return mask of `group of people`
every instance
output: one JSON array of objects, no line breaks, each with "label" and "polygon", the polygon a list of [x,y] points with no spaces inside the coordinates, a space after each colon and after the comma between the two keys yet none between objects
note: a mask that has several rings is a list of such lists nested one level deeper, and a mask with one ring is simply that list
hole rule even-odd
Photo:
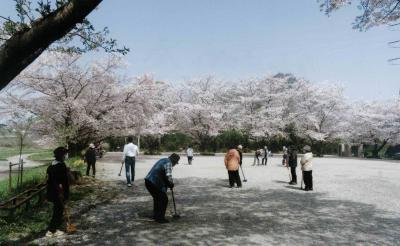
[{"label": "group of people", "polygon": [[270,154],[271,156],[271,151],[268,150],[267,146],[263,146],[265,147],[262,149],[258,149],[255,151],[255,155],[254,159],[253,166],[257,164],[257,166],[260,165],[260,157],[262,157],[261,164],[262,165],[267,165],[268,157]]},{"label": "group of people", "polygon": [[[47,170],[47,197],[49,201],[53,203],[53,213],[46,236],[56,236],[64,234],[59,229],[62,223],[65,203],[69,197],[69,189],[68,172],[65,163],[65,158],[68,151],[63,147],[59,147],[53,151],[55,159]],[[180,157],[177,153],[172,153],[169,157],[158,160],[153,166],[145,178],[145,186],[153,199],[153,219],[159,223],[168,223],[169,221],[165,218],[165,214],[168,202],[167,189],[173,189],[174,185],[172,174],[172,168],[179,163]],[[243,146],[240,145],[236,146],[231,146],[225,156],[224,161],[228,173],[230,189],[235,186],[241,189],[242,185],[239,173],[243,160]],[[127,138],[128,143],[124,147],[122,164],[125,164],[127,186],[131,187],[135,177],[135,168],[136,158],[139,152],[138,146],[134,145],[132,136]],[[313,190],[312,171],[312,162],[313,156],[310,146],[305,146],[303,149],[305,153],[302,157],[300,161],[306,191]],[[283,162],[288,167],[290,167],[291,177],[290,184],[297,184],[297,177],[296,173],[297,161],[297,153],[295,148],[290,148],[284,153]],[[87,171],[87,176],[91,167],[93,171],[93,177],[95,174],[95,163],[96,159],[93,155],[94,145],[89,145],[89,149],[85,154],[85,159],[88,164]],[[186,152],[190,165],[193,158],[193,150],[190,145]],[[263,165],[267,165],[268,151],[266,145],[264,150]]]}]

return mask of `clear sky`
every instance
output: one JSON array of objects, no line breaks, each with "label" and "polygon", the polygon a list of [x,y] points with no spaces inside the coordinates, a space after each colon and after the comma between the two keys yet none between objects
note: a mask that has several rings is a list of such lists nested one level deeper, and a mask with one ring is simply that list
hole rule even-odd
[{"label": "clear sky", "polygon": [[[145,73],[153,74],[156,79],[172,82],[209,75],[213,75],[220,79],[235,80],[261,76],[278,72],[291,73],[314,82],[333,81],[338,82],[346,88],[346,96],[355,99],[381,99],[398,97],[400,87],[400,66],[389,65],[387,59],[400,56],[400,50],[388,47],[388,42],[400,39],[400,30],[392,30],[386,26],[371,29],[366,32],[360,32],[352,29],[352,23],[358,11],[355,7],[345,8],[328,17],[319,11],[319,4],[314,0],[141,0],[104,0],[98,9],[88,17],[96,27],[108,26],[111,31],[111,36],[117,39],[119,43],[128,46],[132,51],[126,56],[129,63],[128,74],[135,76]],[[10,15],[13,10],[2,0],[0,4],[0,15]]]}]

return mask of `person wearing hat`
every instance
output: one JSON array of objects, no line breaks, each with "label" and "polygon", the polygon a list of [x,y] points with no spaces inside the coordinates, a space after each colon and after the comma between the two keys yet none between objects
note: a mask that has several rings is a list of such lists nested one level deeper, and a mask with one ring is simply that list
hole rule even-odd
[{"label": "person wearing hat", "polygon": [[296,166],[297,168],[297,152],[294,146],[290,146],[288,150],[288,169],[290,166],[291,178],[291,179],[289,183],[291,185],[296,185],[297,183]]},{"label": "person wearing hat", "polygon": [[228,151],[225,156],[224,161],[226,168],[228,171],[229,182],[230,188],[234,188],[233,187],[236,182],[237,187],[241,189],[242,185],[241,180],[239,175],[240,159],[239,151],[234,147],[230,147]]},{"label": "person wearing hat", "polygon": [[172,189],[174,186],[172,175],[172,169],[179,161],[180,157],[177,153],[173,153],[167,158],[163,158],[157,161],[152,168],[145,178],[145,184],[146,188],[149,192],[153,198],[153,217],[156,222],[163,223],[168,223],[169,221],[165,218],[165,214],[168,202],[167,190],[168,188]]},{"label": "person wearing hat", "polygon": [[69,184],[68,177],[67,168],[64,161],[68,150],[63,147],[59,147],[54,150],[54,155],[55,159],[47,169],[47,200],[53,203],[53,214],[46,235],[47,237],[58,236],[65,234],[58,229],[62,226],[63,219],[64,203],[69,197]]},{"label": "person wearing hat", "polygon": [[313,155],[311,151],[311,147],[307,145],[303,148],[304,153],[305,153],[301,159],[300,162],[303,175],[303,178],[305,186],[305,191],[312,191],[313,189],[312,167]]},{"label": "person wearing hat", "polygon": [[243,149],[242,145],[238,145],[237,148],[238,153],[239,151],[240,161],[239,160],[240,167],[242,165],[243,153],[243,151],[242,153]]},{"label": "person wearing hat", "polygon": [[95,170],[96,158],[96,153],[95,146],[92,142],[91,144],[90,142],[89,147],[85,154],[85,161],[87,164],[86,175],[89,176],[89,173],[91,167],[92,169],[92,176],[95,177],[96,169]]}]

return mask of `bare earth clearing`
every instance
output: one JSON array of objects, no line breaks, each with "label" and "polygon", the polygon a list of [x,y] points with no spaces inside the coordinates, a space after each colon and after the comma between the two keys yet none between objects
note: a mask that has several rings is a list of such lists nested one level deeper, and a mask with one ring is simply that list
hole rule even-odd
[{"label": "bare earth clearing", "polygon": [[[42,238],[35,240],[34,244],[87,245],[253,245],[328,245],[345,244],[398,245],[400,241],[400,190],[400,162],[394,162],[348,159],[324,158],[316,158],[314,162],[314,192],[299,191],[301,176],[298,166],[298,177],[299,185],[290,187],[287,183],[289,178],[288,170],[280,165],[281,158],[270,158],[267,166],[251,166],[253,159],[245,156],[243,169],[248,180],[242,189],[228,189],[227,173],[223,164],[223,157],[195,157],[193,165],[189,166],[184,156],[174,169],[173,174],[176,182],[175,191],[178,212],[182,217],[178,220],[173,220],[168,224],[158,224],[148,219],[152,212],[152,199],[145,188],[143,179],[153,164],[160,156],[143,156],[136,162],[136,180],[132,188],[126,187],[124,171],[118,178],[121,153],[108,153],[97,165],[99,179],[108,180],[118,194],[112,202],[97,206],[81,216],[76,223],[79,229],[77,233],[59,238],[48,239]],[[171,195],[167,214],[170,218],[173,210]]]}]

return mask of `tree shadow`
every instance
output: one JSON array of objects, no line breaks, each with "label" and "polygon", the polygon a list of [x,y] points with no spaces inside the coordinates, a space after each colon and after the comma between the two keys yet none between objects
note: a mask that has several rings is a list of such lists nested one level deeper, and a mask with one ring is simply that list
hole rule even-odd
[{"label": "tree shadow", "polygon": [[[177,208],[181,218],[168,224],[157,224],[148,218],[152,213],[152,199],[146,190],[142,180],[134,190],[122,190],[120,198],[111,204],[100,206],[81,217],[78,233],[66,237],[65,245],[213,245],[278,245],[287,244],[300,245],[321,244],[326,245],[355,244],[394,245],[400,241],[400,218],[392,216],[372,205],[346,200],[335,200],[327,199],[324,194],[315,192],[308,193],[284,189],[263,190],[255,188],[232,189],[221,187],[222,180],[194,178],[177,179],[174,191]],[[171,219],[172,213],[172,200],[169,193],[170,204],[166,215]]]}]

